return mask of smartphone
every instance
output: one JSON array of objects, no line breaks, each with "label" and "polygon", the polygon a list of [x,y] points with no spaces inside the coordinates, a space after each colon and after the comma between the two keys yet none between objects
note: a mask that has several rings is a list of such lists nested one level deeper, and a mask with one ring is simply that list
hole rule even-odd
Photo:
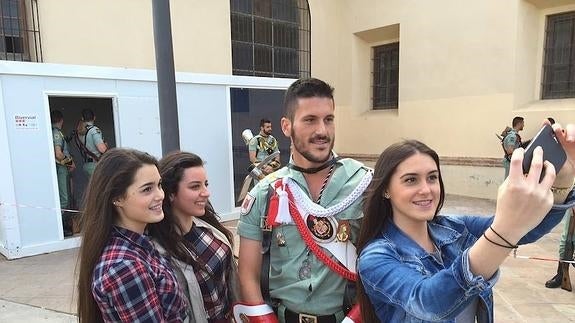
[{"label": "smartphone", "polygon": [[[533,156],[533,152],[536,147],[539,146],[543,149],[543,160],[546,160],[552,163],[557,174],[566,160],[566,154],[563,148],[557,139],[551,126],[546,124],[534,137],[526,148],[522,165],[524,174],[528,173],[530,168]],[[540,182],[544,176],[545,169],[543,169],[541,175]]]}]

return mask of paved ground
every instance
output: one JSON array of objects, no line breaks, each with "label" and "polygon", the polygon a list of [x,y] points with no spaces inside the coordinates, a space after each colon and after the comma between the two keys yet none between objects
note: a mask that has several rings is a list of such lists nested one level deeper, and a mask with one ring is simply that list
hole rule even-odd
[{"label": "paved ground", "polygon": [[[0,258],[0,322],[6,323],[15,322],[75,322],[75,300],[74,277],[77,253],[77,249],[65,251],[10,261]],[[575,292],[569,292],[559,289],[546,289],[543,283],[552,276],[556,269],[556,263],[510,258],[501,266],[502,276],[495,290],[495,314],[496,322],[575,322]],[[448,196],[442,213],[489,214],[494,213],[494,202],[489,200]],[[529,256],[555,257],[562,226],[558,226],[547,236],[535,244],[520,247],[518,254]],[[573,269],[570,274],[575,277]],[[575,288],[575,278],[573,284]]]}]

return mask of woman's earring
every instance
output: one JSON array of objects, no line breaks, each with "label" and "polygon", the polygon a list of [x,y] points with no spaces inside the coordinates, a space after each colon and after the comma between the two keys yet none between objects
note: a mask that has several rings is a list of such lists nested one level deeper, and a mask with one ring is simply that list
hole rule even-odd
[{"label": "woman's earring", "polygon": [[113,201],[113,205],[116,206],[118,206],[118,201]]},{"label": "woman's earring", "polygon": [[390,195],[387,191],[386,193],[385,191],[384,196],[386,199],[390,199]]}]

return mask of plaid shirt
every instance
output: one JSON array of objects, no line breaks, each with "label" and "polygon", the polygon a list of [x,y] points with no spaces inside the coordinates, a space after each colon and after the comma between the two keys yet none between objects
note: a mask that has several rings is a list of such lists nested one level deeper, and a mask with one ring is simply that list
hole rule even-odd
[{"label": "plaid shirt", "polygon": [[230,249],[225,243],[214,237],[214,236],[208,228],[199,227],[194,224],[191,230],[185,236],[186,240],[193,246],[193,250],[200,262],[206,264],[198,270],[194,271],[202,293],[204,305],[209,322],[212,322],[226,319],[231,309],[231,305],[228,301],[228,278],[226,274],[226,269],[230,264],[232,254]]},{"label": "plaid shirt", "polygon": [[110,239],[94,269],[92,285],[92,294],[101,311],[104,322],[183,322],[186,316],[186,300],[178,285],[172,269],[169,264],[155,249],[147,237],[120,227],[114,227]]}]

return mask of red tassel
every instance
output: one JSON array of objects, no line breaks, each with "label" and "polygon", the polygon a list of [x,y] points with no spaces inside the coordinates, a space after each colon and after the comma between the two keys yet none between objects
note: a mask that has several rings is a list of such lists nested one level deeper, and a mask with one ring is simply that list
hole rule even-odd
[{"label": "red tassel", "polygon": [[275,225],[276,219],[278,213],[279,199],[277,194],[273,194],[269,201],[268,211],[267,216],[267,225],[271,227]]},{"label": "red tassel", "polygon": [[276,223],[276,219],[278,214],[279,204],[279,197],[275,190],[281,186],[282,184],[282,180],[280,179],[281,180],[276,180],[275,185],[274,183],[274,192],[269,201],[266,224],[268,225],[266,226],[272,227],[278,225],[278,223]]}]

